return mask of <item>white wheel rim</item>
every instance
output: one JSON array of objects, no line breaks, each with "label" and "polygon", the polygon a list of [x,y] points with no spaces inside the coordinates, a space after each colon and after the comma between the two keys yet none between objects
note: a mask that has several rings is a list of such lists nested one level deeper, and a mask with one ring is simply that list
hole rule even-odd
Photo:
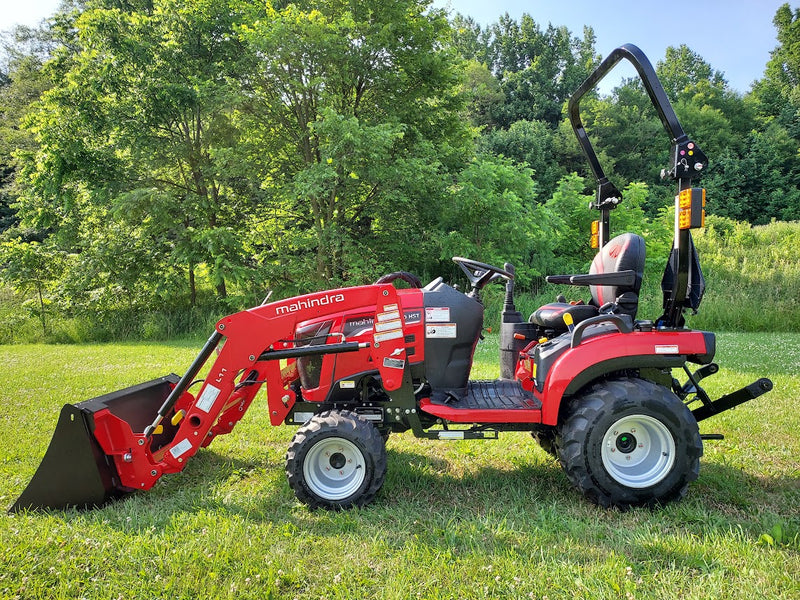
[{"label": "white wheel rim", "polygon": [[609,475],[619,483],[631,488],[646,488],[657,484],[667,476],[675,463],[675,442],[669,430],[661,421],[646,415],[631,415],[618,420],[607,430],[602,443],[602,462]]},{"label": "white wheel rim", "polygon": [[333,501],[342,500],[350,496],[360,488],[366,477],[363,454],[356,445],[345,439],[337,437],[328,437],[317,442],[309,451],[303,463],[303,474],[310,490],[323,499]]}]

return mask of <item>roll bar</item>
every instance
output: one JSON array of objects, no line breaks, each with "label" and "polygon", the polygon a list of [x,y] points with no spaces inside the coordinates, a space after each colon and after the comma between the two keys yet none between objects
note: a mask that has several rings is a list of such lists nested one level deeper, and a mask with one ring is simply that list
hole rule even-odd
[{"label": "roll bar", "polygon": [[[571,124],[583,152],[597,181],[597,196],[591,207],[601,211],[600,225],[598,234],[600,248],[610,240],[609,212],[621,202],[621,193],[606,176],[580,118],[580,101],[590,91],[623,59],[629,61],[635,68],[671,142],[671,155],[669,168],[662,170],[662,178],[669,177],[677,182],[678,193],[692,187],[692,180],[700,175],[708,165],[708,159],[695,143],[688,138],[679,122],[675,113],[650,61],[638,47],[632,44],[625,44],[612,51],[579,87],[569,100],[568,111]],[[689,287],[690,262],[694,256],[690,230],[678,228],[677,224],[673,251],[669,261],[673,274],[668,289],[662,284],[665,295],[664,304],[665,312],[658,324],[667,327],[679,327],[683,325],[682,311],[686,306],[686,294]]]}]

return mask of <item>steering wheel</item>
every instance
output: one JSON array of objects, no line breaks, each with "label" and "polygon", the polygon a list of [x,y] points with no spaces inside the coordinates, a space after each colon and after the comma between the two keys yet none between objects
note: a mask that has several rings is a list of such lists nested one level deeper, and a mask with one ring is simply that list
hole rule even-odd
[{"label": "steering wheel", "polygon": [[403,271],[399,271],[384,275],[375,281],[375,285],[380,284],[390,283],[398,279],[406,282],[413,288],[423,288],[422,283],[420,279],[411,273]]},{"label": "steering wheel", "polygon": [[461,257],[453,257],[453,261],[459,266],[466,275],[472,287],[477,290],[481,289],[487,284],[492,281],[502,278],[509,280],[514,280],[514,274],[506,270],[484,263]]}]

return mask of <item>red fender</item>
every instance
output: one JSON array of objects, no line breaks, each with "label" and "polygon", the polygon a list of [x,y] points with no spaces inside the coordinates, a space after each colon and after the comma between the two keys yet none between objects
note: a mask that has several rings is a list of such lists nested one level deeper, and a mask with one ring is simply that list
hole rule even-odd
[{"label": "red fender", "polygon": [[696,356],[713,355],[713,336],[704,331],[660,331],[621,333],[611,333],[585,339],[577,347],[568,349],[555,361],[548,374],[541,392],[535,389],[535,394],[543,403],[542,424],[557,426],[560,406],[565,395],[577,392],[579,388],[600,376],[620,369],[651,366],[673,367],[682,365],[689,357]]}]

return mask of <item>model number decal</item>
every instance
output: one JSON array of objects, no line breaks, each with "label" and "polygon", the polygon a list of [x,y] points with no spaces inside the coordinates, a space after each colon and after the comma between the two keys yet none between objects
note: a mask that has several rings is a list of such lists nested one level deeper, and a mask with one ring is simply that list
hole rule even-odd
[{"label": "model number decal", "polygon": [[392,358],[386,357],[383,361],[383,366],[386,368],[403,369],[405,366],[405,361],[401,359]]}]

